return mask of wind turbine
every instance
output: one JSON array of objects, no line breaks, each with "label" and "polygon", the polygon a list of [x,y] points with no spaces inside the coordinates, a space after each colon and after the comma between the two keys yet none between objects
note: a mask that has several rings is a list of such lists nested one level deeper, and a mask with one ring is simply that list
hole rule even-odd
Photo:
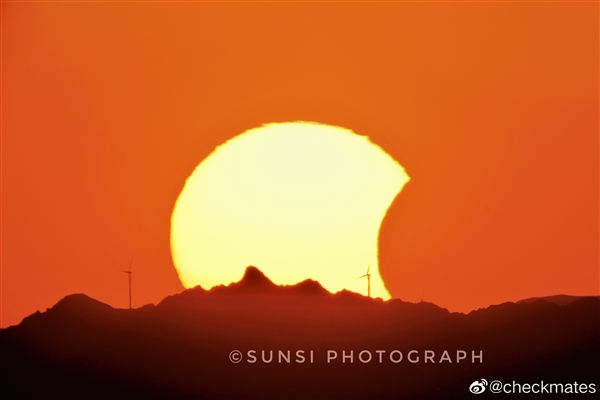
[{"label": "wind turbine", "polygon": [[357,278],[358,279],[365,277],[367,278],[368,286],[368,297],[372,297],[370,295],[370,280],[371,274],[369,273],[370,269],[370,263],[369,261],[368,268],[366,274],[363,275]]},{"label": "wind turbine", "polygon": [[133,257],[132,257],[129,268],[127,271],[120,271],[127,274],[128,274],[129,292],[129,309],[133,308],[132,307],[132,273],[131,269],[132,265]]}]

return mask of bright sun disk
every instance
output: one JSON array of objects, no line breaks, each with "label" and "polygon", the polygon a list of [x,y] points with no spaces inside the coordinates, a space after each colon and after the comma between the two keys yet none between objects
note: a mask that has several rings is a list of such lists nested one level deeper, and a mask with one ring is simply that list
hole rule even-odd
[{"label": "bright sun disk", "polygon": [[386,299],[390,297],[379,274],[377,259],[377,238],[380,225],[387,209],[409,178],[402,167],[390,156],[367,138],[344,128],[309,122],[271,123],[245,132],[220,146],[199,164],[187,181],[175,205],[171,221],[171,246],[174,263],[185,288],[200,285],[205,289],[239,280],[246,266],[255,265],[277,284],[294,284],[308,278],[319,281],[327,290],[334,292],[344,289],[366,294],[366,280],[356,278],[364,274],[370,262],[371,268],[371,295]]}]

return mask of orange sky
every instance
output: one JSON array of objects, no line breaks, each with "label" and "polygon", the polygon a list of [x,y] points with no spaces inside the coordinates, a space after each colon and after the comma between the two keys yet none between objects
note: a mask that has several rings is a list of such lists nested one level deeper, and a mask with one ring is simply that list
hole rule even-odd
[{"label": "orange sky", "polygon": [[127,276],[118,271],[126,269],[134,253],[133,298],[137,307],[183,290],[169,256],[169,225],[172,208],[188,175],[217,145],[246,130],[268,122],[308,120],[346,127],[371,138],[404,166],[411,179],[387,215],[380,237],[381,273],[392,296],[412,301],[423,298],[455,311],[467,311],[494,303],[550,294],[599,294],[598,208],[598,3],[222,3],[2,3],[2,327],[18,323],[26,315],[49,307],[69,293],[82,292],[117,307],[127,307]]}]

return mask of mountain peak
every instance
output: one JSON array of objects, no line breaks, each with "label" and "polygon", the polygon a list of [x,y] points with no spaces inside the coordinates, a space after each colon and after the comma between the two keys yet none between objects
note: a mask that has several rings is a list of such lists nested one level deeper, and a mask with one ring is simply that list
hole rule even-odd
[{"label": "mountain peak", "polygon": [[254,286],[252,287],[260,286],[262,287],[267,286],[271,286],[275,284],[261,271],[257,267],[253,266],[248,266],[245,270],[244,274],[242,278],[238,283],[245,286]]},{"label": "mountain peak", "polygon": [[220,285],[212,288],[209,292],[214,293],[261,294],[301,295],[330,294],[327,290],[322,287],[319,282],[309,279],[303,281],[292,285],[277,285],[267,277],[264,273],[254,266],[247,266],[240,281],[232,283],[226,286]]},{"label": "mountain peak", "polygon": [[277,289],[277,285],[270,280],[265,274],[256,267],[252,266],[247,266],[240,281],[231,283],[227,286],[220,285],[212,288],[209,292],[214,293],[266,293],[275,292]]},{"label": "mountain peak", "polygon": [[290,293],[295,294],[304,294],[319,295],[330,294],[319,282],[311,279],[307,279],[294,285],[287,286],[285,287]]},{"label": "mountain peak", "polygon": [[106,304],[92,298],[84,294],[80,293],[75,294],[67,295],[52,307],[52,310],[63,310],[72,312],[75,311],[100,310],[105,310],[112,309],[112,307]]}]

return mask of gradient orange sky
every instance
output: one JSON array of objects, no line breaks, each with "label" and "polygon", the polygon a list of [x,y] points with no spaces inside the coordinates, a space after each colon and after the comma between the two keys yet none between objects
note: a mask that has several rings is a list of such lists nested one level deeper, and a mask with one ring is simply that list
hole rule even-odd
[{"label": "gradient orange sky", "polygon": [[137,307],[183,290],[170,256],[169,235],[171,211],[185,181],[200,161],[231,137],[264,123],[303,120],[342,126],[367,136],[394,157],[412,177],[386,217],[380,236],[380,272],[392,296],[413,302],[423,298],[454,311],[466,311],[496,303],[552,294],[593,295],[599,293],[598,180],[598,3],[222,3],[2,3],[2,327],[18,323],[24,316],[51,306],[67,294],[81,292],[119,308],[128,306],[126,269],[133,254],[133,303]]}]

